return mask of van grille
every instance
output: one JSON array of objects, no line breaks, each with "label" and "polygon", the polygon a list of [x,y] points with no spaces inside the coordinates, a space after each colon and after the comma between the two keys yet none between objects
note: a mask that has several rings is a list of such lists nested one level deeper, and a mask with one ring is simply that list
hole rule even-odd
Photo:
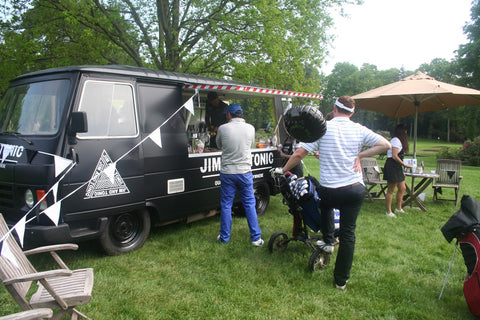
[{"label": "van grille", "polygon": [[13,187],[9,185],[4,184],[0,184],[0,206],[2,207],[13,208],[14,198],[13,200],[14,196]]}]

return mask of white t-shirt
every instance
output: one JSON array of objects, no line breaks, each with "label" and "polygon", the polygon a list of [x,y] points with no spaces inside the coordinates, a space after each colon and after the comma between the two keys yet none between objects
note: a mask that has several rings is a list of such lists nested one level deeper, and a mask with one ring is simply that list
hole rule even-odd
[{"label": "white t-shirt", "polygon": [[392,150],[394,147],[398,149],[398,152],[399,154],[402,149],[402,144],[400,140],[396,137],[393,137],[390,142],[392,146],[392,148],[388,150],[387,151],[387,158],[391,158],[393,157]]}]

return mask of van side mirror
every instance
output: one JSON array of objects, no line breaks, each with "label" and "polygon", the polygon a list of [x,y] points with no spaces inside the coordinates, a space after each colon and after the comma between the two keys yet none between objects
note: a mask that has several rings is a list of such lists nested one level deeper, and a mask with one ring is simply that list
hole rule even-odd
[{"label": "van side mirror", "polygon": [[73,136],[77,133],[83,133],[88,131],[87,115],[85,111],[80,111],[76,112],[72,112],[71,117],[70,127],[69,130],[69,134]]}]

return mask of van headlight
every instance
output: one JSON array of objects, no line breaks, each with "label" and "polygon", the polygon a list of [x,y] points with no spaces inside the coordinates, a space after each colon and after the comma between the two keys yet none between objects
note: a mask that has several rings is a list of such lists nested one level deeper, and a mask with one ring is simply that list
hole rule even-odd
[{"label": "van headlight", "polygon": [[31,189],[27,189],[25,192],[25,203],[27,206],[27,207],[31,209],[35,203],[34,194],[33,196],[33,191]]}]

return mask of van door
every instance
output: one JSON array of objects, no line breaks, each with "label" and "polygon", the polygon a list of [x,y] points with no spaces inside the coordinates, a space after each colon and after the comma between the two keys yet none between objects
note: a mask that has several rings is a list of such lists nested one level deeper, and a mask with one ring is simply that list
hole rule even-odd
[{"label": "van door", "polygon": [[[143,196],[144,191],[142,146],[136,146],[141,140],[139,132],[134,81],[129,79],[112,80],[90,77],[84,75],[81,80],[74,110],[87,112],[88,131],[84,133],[78,133],[75,139],[70,139],[67,144],[68,152],[77,163],[68,176],[68,182],[62,191],[64,197],[72,193],[62,204],[63,219],[74,229],[94,229],[99,227],[94,225],[86,225],[84,221],[90,219],[94,224],[97,217],[116,215],[138,209],[144,205]],[[103,170],[111,163],[115,164],[115,171],[109,177]]]}]

